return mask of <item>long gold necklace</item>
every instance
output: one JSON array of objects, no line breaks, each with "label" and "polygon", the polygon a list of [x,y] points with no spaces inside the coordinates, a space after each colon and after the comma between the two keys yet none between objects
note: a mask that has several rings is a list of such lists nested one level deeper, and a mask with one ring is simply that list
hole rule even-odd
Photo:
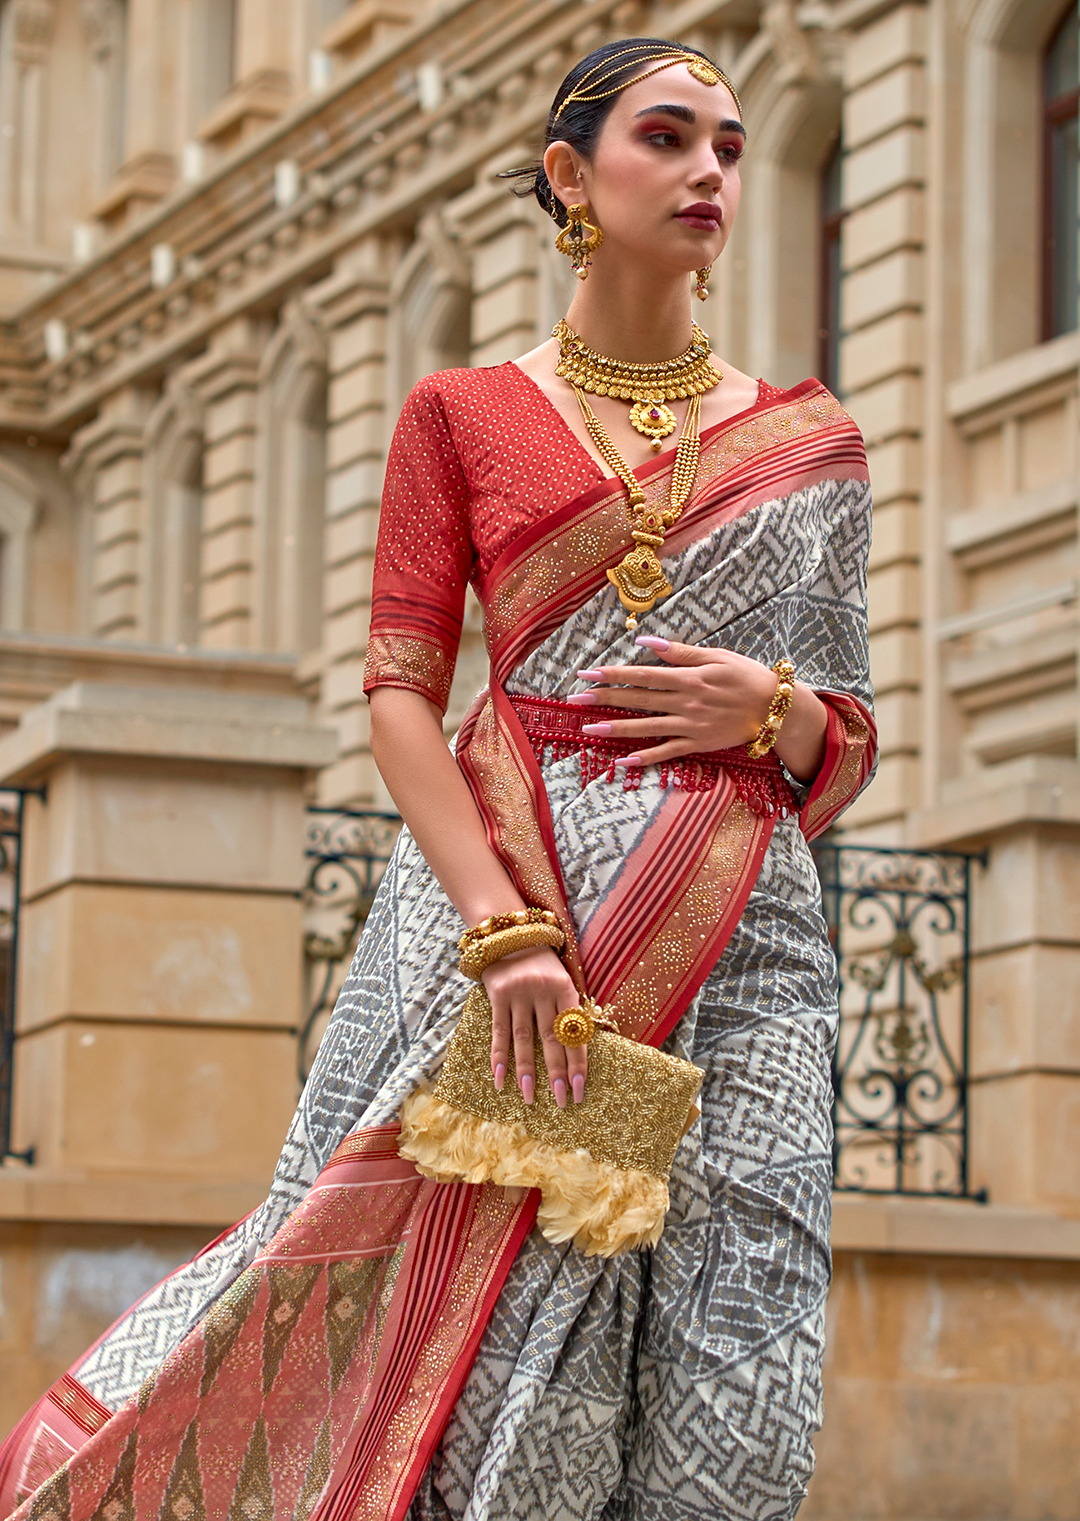
[{"label": "long gold necklace", "polygon": [[637,628],[637,615],[651,610],[655,602],[671,594],[672,588],[663,572],[657,551],[663,547],[665,533],[678,518],[694,486],[700,455],[700,392],[692,396],[677,448],[668,508],[650,507],[640,483],[620,455],[590,405],[583,388],[575,384],[574,389],[587,429],[601,455],[627,488],[632,537],[635,545],[615,568],[607,570],[607,578],[615,587],[623,607],[627,609],[626,627],[631,630]]},{"label": "long gold necklace", "polygon": [[690,343],[684,353],[665,361],[640,363],[611,359],[590,348],[562,319],[552,331],[560,346],[556,374],[584,392],[633,402],[629,418],[632,427],[651,440],[654,451],[660,451],[661,441],[675,431],[677,420],[667,401],[702,395],[720,382],[724,376],[712,364],[709,337],[694,323]]}]

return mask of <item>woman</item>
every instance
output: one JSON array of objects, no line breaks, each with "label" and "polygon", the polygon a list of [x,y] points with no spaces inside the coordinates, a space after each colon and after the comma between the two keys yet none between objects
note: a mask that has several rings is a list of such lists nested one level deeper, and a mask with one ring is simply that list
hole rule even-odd
[{"label": "woman", "polygon": [[[409,396],[391,450],[378,546],[367,674],[374,753],[406,823],[287,1141],[268,1202],[131,1310],[13,1432],[1,1456],[0,1482],[20,1521],[235,1518],[632,1518],[636,1521],[790,1517],[805,1492],[819,1407],[830,1200],[829,1053],[836,1023],[834,970],[806,839],[829,825],[869,778],[874,753],[863,608],[870,497],[857,430],[817,381],[784,393],[735,371],[691,333],[690,298],[731,235],[744,137],[735,90],[702,53],[641,38],[590,54],[559,87],[534,188],[583,279],[557,336],[514,364],[431,376]],[[554,1039],[555,1016],[587,991],[615,1008],[622,1031],[690,1058],[704,1073],[700,1116],[676,1156],[666,1228],[656,1248],[595,1257],[534,1231],[535,1193],[425,1180],[398,1152],[401,1104],[439,1068],[469,985],[454,969],[461,928],[527,906],[553,911],[565,949],[531,943],[487,965],[494,1082],[535,1098],[534,1031],[559,1106],[587,1100],[587,1052]],[[484,606],[493,672],[449,753],[440,730],[470,579]]]}]

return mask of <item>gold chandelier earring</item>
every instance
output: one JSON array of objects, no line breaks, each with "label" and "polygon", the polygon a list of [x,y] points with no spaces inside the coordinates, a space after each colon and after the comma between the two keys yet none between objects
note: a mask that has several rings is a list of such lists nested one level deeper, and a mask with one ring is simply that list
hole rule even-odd
[{"label": "gold chandelier earring", "polygon": [[592,255],[602,244],[604,237],[603,231],[587,220],[588,206],[575,204],[567,208],[568,223],[556,239],[556,248],[570,259],[575,273],[580,280],[586,279],[592,262]]},{"label": "gold chandelier earring", "polygon": [[705,301],[709,295],[708,281],[711,275],[712,264],[700,268],[696,272],[696,294],[699,300]]}]

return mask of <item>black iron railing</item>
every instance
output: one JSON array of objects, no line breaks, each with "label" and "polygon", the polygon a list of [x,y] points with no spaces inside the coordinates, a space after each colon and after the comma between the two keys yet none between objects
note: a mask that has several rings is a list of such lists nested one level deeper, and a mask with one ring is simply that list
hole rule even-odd
[{"label": "black iron railing", "polygon": [[33,1161],[33,1149],[23,1152],[12,1152],[14,1068],[19,961],[19,937],[22,884],[22,843],[25,800],[27,795],[43,796],[34,789],[4,789],[0,794],[0,1147],[0,1160],[12,1157],[29,1162]]},{"label": "black iron railing", "polygon": [[822,885],[824,909],[838,962],[841,1018],[834,1062],[834,1185],[837,1190],[927,1196],[971,1197],[968,1167],[968,1076],[970,905],[973,864],[981,858],[972,855],[819,842],[814,848]]},{"label": "black iron railing", "polygon": [[402,824],[399,815],[385,812],[310,807],[307,812],[305,856],[309,864],[304,888],[305,920],[304,947],[308,986],[304,1021],[298,1033],[298,1071],[301,1084],[306,1080],[322,1029],[333,1008],[358,940]]}]

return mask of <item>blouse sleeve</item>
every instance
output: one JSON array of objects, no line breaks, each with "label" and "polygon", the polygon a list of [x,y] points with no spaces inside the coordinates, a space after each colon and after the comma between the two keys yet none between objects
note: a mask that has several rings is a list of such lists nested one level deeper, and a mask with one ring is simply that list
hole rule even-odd
[{"label": "blouse sleeve", "polygon": [[416,690],[446,712],[463,621],[465,593],[474,559],[469,529],[470,494],[434,376],[426,378],[411,392],[401,413],[389,451],[374,564],[371,621],[364,673],[364,693],[380,685]]}]

